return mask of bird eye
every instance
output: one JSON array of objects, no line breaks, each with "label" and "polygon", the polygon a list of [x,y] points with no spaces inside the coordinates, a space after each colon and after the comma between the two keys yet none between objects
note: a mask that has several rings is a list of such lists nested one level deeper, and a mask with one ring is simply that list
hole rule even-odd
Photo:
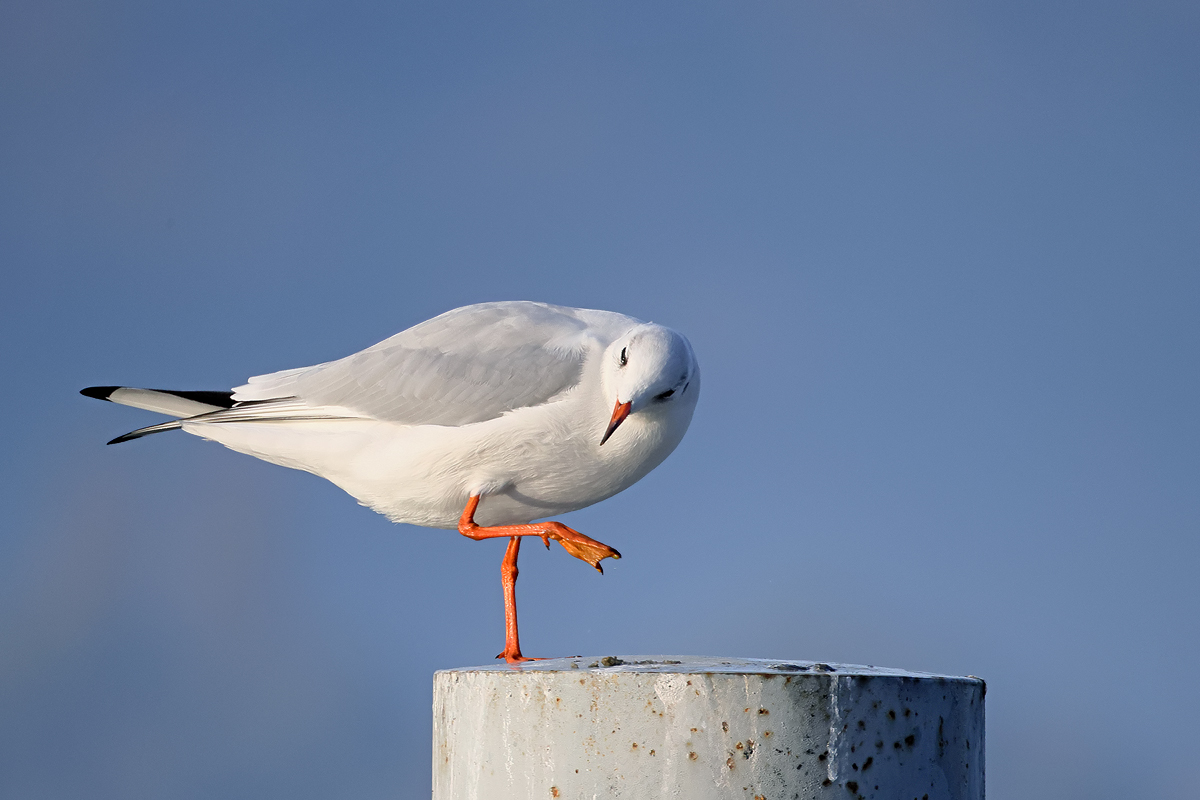
[{"label": "bird eye", "polygon": [[661,393],[654,398],[658,401],[663,401],[671,397],[674,393],[674,389],[670,389],[662,393]]},{"label": "bird eye", "polygon": [[627,362],[627,348],[622,348],[619,359],[619,365],[622,367],[626,366]]}]

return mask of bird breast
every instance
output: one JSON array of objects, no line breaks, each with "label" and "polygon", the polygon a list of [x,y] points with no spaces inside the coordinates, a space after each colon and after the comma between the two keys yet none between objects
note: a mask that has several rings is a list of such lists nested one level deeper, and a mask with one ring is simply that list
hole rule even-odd
[{"label": "bird breast", "polygon": [[[346,475],[323,474],[366,505],[396,521],[432,527],[454,528],[470,494],[483,496],[475,519],[482,525],[520,524],[586,507],[628,488],[664,460],[678,445],[686,431],[694,405],[678,404],[631,415],[602,448],[599,444],[610,411],[597,403],[580,403],[567,399],[544,406],[516,410],[496,419],[459,427],[426,426],[398,427],[386,437],[374,436]],[[596,424],[578,424],[581,415]]]}]

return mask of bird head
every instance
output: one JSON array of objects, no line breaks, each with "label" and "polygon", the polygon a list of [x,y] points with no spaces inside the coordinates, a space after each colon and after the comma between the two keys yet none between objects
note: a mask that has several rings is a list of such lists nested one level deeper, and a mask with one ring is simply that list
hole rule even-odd
[{"label": "bird head", "polygon": [[610,345],[605,352],[602,372],[606,389],[615,400],[612,416],[600,443],[604,444],[627,417],[633,414],[666,411],[676,404],[694,405],[698,389],[698,366],[690,344],[684,336],[668,328],[652,323],[644,323],[633,328]]}]

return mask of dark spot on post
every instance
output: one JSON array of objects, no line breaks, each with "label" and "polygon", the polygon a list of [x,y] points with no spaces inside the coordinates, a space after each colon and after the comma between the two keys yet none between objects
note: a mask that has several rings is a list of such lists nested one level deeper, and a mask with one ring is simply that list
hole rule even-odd
[{"label": "dark spot on post", "polygon": [[901,742],[897,741],[895,742],[894,743],[894,749],[898,750],[902,748]]},{"label": "dark spot on post", "polygon": [[889,710],[887,713],[888,718],[891,720],[895,720],[896,718],[896,714],[894,710]]},{"label": "dark spot on post", "polygon": [[768,715],[769,711],[765,708],[761,708],[757,711],[759,715]]},{"label": "dark spot on post", "polygon": [[861,769],[865,772],[873,763],[873,757],[868,757],[863,764]]},{"label": "dark spot on post", "polygon": [[728,731],[728,725],[727,721],[723,721],[721,727],[722,725],[722,730],[727,733]]},{"label": "dark spot on post", "polygon": [[698,757],[696,753],[694,751],[690,752],[689,752],[688,756],[689,760],[695,761]]},{"label": "dark spot on post", "polygon": [[909,717],[912,713],[910,709],[906,708],[905,708],[903,712],[904,717]]},{"label": "dark spot on post", "polygon": [[822,781],[822,786],[828,786],[832,784],[832,779],[831,781],[828,777]]},{"label": "dark spot on post", "polygon": [[826,751],[818,755],[818,760],[823,762],[823,761],[827,760],[828,756],[828,751]]},{"label": "dark spot on post", "polygon": [[560,796],[560,791],[556,786],[552,786],[550,790],[552,797],[557,798]]},{"label": "dark spot on post", "polygon": [[855,781],[848,781],[846,784],[846,788],[852,792],[857,793],[858,789],[858,783]]},{"label": "dark spot on post", "polygon": [[857,727],[861,730],[865,730],[866,726],[864,720],[859,720],[857,724]]},{"label": "dark spot on post", "polygon": [[904,741],[906,745],[910,748],[914,746],[915,742],[915,735],[911,734],[905,737]]}]

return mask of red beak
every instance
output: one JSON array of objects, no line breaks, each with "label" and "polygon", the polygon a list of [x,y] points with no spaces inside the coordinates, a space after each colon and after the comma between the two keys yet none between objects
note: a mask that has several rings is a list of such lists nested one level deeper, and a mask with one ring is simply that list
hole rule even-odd
[{"label": "red beak", "polygon": [[617,428],[626,418],[630,414],[631,402],[622,403],[618,400],[615,406],[610,422],[600,443],[601,446],[606,442]]}]

